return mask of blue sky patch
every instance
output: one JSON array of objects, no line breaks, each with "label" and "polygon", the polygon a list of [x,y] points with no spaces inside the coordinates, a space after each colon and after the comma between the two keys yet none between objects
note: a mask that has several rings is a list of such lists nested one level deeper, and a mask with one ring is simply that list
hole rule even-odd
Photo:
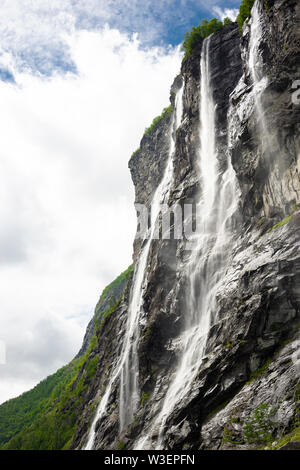
[{"label": "blue sky patch", "polygon": [[15,83],[15,79],[12,73],[8,70],[0,67],[0,80],[3,81],[11,83]]},{"label": "blue sky patch", "polygon": [[[17,69],[29,71],[33,74],[45,76],[50,76],[56,73],[76,72],[76,68],[70,56],[67,43],[65,37],[79,30],[97,31],[107,25],[129,35],[137,32],[142,47],[158,46],[163,47],[179,45],[183,40],[184,35],[192,26],[196,26],[204,18],[218,17],[224,9],[236,10],[240,4],[240,0],[84,0],[62,0],[58,2],[49,0],[37,2],[21,2],[17,0],[12,0],[1,7],[0,24],[0,43],[3,51],[12,55]],[[6,81],[13,81],[13,75],[3,66],[0,79]],[[10,8],[11,4],[15,7]]]}]

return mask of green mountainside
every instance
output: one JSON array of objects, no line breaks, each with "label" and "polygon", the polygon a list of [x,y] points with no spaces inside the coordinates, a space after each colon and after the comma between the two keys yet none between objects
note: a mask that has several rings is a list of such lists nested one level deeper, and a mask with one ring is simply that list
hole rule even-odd
[{"label": "green mountainside", "polygon": [[134,266],[130,267],[105,288],[96,307],[93,319],[93,334],[89,339],[86,353],[79,355],[68,364],[41,382],[31,390],[14,399],[8,401],[0,406],[0,449],[19,450],[47,450],[66,449],[71,444],[76,427],[77,418],[84,403],[85,394],[90,386],[96,373],[98,365],[97,348],[98,342],[101,337],[102,324],[108,316],[114,313],[120,302]]}]

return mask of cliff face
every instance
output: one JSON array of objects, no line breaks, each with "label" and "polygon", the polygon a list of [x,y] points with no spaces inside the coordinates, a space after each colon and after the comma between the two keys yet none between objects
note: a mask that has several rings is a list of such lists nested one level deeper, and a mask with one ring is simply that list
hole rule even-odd
[{"label": "cliff face", "polygon": [[[256,0],[251,19],[241,33],[234,22],[198,44],[183,62],[180,75],[174,80],[170,96],[173,112],[165,114],[142,139],[140,148],[131,158],[129,166],[135,187],[136,203],[144,205],[153,212],[158,202],[182,208],[187,204],[200,205],[202,227],[194,251],[185,237],[156,238],[149,228],[150,240],[139,238],[134,241],[134,274],[129,270],[117,279],[102,295],[86,334],[82,348],[72,365],[72,383],[47,412],[46,416],[62,416],[67,424],[66,436],[57,447],[80,449],[88,445],[95,449],[235,449],[277,447],[296,448],[300,439],[300,209],[300,105],[292,100],[294,82],[300,78],[300,3],[296,0]],[[119,421],[123,404],[134,409],[134,417],[130,423]],[[22,436],[17,437],[7,448],[21,448]],[[133,396],[124,398],[126,376]],[[203,200],[211,204],[208,212]],[[183,220],[189,218],[183,210]]]},{"label": "cliff face", "polygon": [[[172,85],[170,97],[172,112],[166,112],[144,136],[139,149],[129,162],[137,203],[151,210],[150,220],[159,227],[162,223],[155,212],[158,203],[183,209],[183,220],[187,220],[185,205],[200,206],[200,233],[196,234],[196,249],[183,237],[156,237],[149,227],[150,242],[146,237],[134,241],[134,274],[130,268],[104,290],[86,333],[82,348],[73,361],[26,395],[3,405],[0,410],[5,430],[0,444],[9,449],[71,448],[118,449],[216,449],[299,448],[300,433],[300,105],[292,98],[295,82],[300,79],[300,4],[298,0],[256,0],[250,21],[244,25],[242,35],[234,22],[198,44],[182,64],[181,72]],[[120,420],[124,406],[134,409],[133,419],[125,423]],[[18,420],[11,425],[11,417],[18,409]],[[27,415],[28,405],[34,408],[33,418]]]},{"label": "cliff face", "polygon": [[[188,283],[185,268],[188,257],[184,240],[151,240],[139,319],[138,364],[140,403],[133,422],[120,433],[119,411],[120,401],[120,379],[114,380],[106,408],[95,425],[94,449],[130,448],[155,448],[159,437],[161,446],[166,449],[227,449],[264,447],[275,441],[274,448],[282,442],[298,439],[300,388],[299,344],[300,300],[300,139],[300,106],[292,102],[293,84],[300,76],[299,2],[295,0],[281,0],[265,2],[258,0],[256,6],[258,16],[245,25],[241,36],[236,24],[227,25],[209,40],[210,85],[215,108],[215,146],[220,180],[232,162],[238,189],[238,209],[234,214],[233,238],[225,267],[214,297],[216,305],[210,324],[203,355],[192,364],[196,369],[189,391],[158,425],[157,418],[183,358],[182,341],[185,324],[184,318],[191,305],[187,297]],[[168,193],[168,206],[201,200],[203,175],[199,174],[199,155],[201,122],[199,107],[202,80],[200,62],[204,46],[200,43],[183,63],[181,73],[175,80],[171,90],[171,101],[174,109],[176,92],[183,86],[183,118],[175,134],[171,115],[166,115],[142,141],[140,149],[129,162],[136,193],[136,202],[149,207],[167,168],[171,133],[175,142],[171,181]],[[126,316],[129,300],[128,296],[123,299],[119,313],[111,317],[102,332],[100,351],[108,364],[106,370],[100,367],[90,403],[94,402],[93,394],[102,395],[122,351],[121,344],[127,329]],[[82,448],[87,439],[88,421],[83,415],[72,447]],[[144,244],[136,240],[134,246],[134,259],[137,267]],[[253,63],[253,57],[260,62],[259,67]]]},{"label": "cliff face", "polygon": [[262,72],[267,80],[267,86],[261,97],[261,106],[263,110],[264,130],[260,131],[262,118],[258,119],[256,113],[253,113],[253,99],[251,95],[251,74],[249,70],[249,46],[251,29],[246,26],[242,40],[242,47],[244,79],[233,98],[237,115],[235,122],[235,143],[232,155],[232,159],[242,190],[243,215],[250,218],[261,215],[267,218],[278,219],[291,214],[295,202],[299,201],[299,107],[292,103],[293,84],[299,75],[299,44],[300,40],[299,25],[299,2],[293,1],[275,1],[267,14],[263,10],[262,27],[262,36],[258,46],[263,62]]}]

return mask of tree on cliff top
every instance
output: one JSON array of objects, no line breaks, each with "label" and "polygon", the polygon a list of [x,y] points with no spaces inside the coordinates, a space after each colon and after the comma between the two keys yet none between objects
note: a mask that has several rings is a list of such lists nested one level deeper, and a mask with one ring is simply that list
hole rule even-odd
[{"label": "tree on cliff top", "polygon": [[195,27],[192,27],[191,31],[187,32],[185,35],[183,45],[183,49],[186,53],[186,56],[190,55],[193,50],[200,41],[205,38],[211,34],[216,32],[223,28],[224,24],[228,24],[228,19],[226,19],[226,23],[224,23],[215,18],[209,21],[205,19],[201,22],[199,26]]},{"label": "tree on cliff top", "polygon": [[252,8],[255,2],[255,0],[242,0],[242,1],[237,19],[237,22],[241,30],[246,19],[250,17]]}]

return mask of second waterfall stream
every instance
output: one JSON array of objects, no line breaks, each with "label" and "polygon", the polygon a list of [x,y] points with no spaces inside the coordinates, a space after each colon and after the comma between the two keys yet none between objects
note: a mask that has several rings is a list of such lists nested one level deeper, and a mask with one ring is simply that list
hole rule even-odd
[{"label": "second waterfall stream", "polygon": [[[200,109],[200,147],[198,153],[198,172],[201,190],[200,199],[198,206],[197,227],[192,253],[187,263],[181,267],[187,282],[186,303],[187,307],[184,313],[184,330],[181,336],[181,352],[177,367],[167,391],[160,411],[153,421],[148,431],[136,444],[135,449],[163,449],[164,437],[167,420],[177,404],[181,402],[192,390],[192,385],[201,364],[205,349],[208,333],[212,322],[216,320],[216,294],[221,280],[226,271],[230,246],[233,241],[233,225],[239,202],[239,189],[229,155],[218,155],[216,150],[215,107],[211,85],[210,51],[211,37],[207,37],[203,42],[200,67],[201,71],[201,81],[199,105]],[[225,159],[226,166],[219,163]]]},{"label": "second waterfall stream", "polygon": [[162,204],[167,200],[168,191],[172,182],[173,174],[173,157],[175,150],[176,132],[181,122],[183,106],[182,107],[184,85],[177,93],[175,101],[175,109],[173,113],[170,125],[170,141],[168,162],[162,179],[153,196],[151,207],[151,224],[143,242],[139,260],[135,268],[128,312],[128,317],[122,350],[119,358],[113,368],[113,372],[99,406],[92,424],[85,450],[89,450],[93,449],[95,439],[97,422],[102,418],[106,411],[107,406],[114,383],[120,378],[120,431],[132,422],[135,411],[136,412],[140,399],[139,387],[138,383],[139,377],[139,368],[137,348],[139,339],[139,324],[142,308],[144,287],[146,280],[146,268],[151,245]]}]

